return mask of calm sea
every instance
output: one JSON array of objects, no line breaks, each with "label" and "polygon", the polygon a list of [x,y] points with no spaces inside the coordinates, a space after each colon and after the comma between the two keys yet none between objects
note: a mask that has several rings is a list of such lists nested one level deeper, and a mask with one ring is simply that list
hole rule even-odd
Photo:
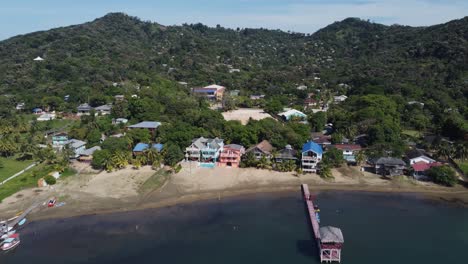
[{"label": "calm sea", "polygon": [[[281,194],[261,194],[238,198],[223,199],[137,212],[81,217],[63,220],[50,220],[29,223],[22,231],[22,244],[15,251],[0,255],[0,263],[11,264],[95,263],[106,264],[128,263],[215,264],[282,263],[306,264],[319,263],[305,213],[304,205],[299,190],[295,193]],[[365,264],[370,263],[425,263],[466,263],[468,247],[468,209],[424,199],[416,195],[397,195],[345,192],[322,192],[317,197],[321,210],[322,224],[336,226],[342,228],[345,240],[343,263]]]}]

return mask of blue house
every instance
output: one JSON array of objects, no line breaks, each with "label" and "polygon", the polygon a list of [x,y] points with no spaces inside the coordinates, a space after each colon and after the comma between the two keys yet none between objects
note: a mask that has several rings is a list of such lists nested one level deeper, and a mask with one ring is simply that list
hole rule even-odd
[{"label": "blue house", "polygon": [[223,150],[224,144],[223,140],[218,138],[210,139],[202,137],[193,140],[191,145],[186,148],[186,160],[197,161],[204,163],[216,164],[220,155]]},{"label": "blue house", "polygon": [[308,141],[307,143],[303,145],[302,152],[302,156],[301,163],[303,171],[307,173],[315,173],[317,170],[317,165],[322,159],[323,154],[323,150],[321,146],[316,143],[312,141]]},{"label": "blue house", "polygon": [[[150,145],[146,143],[138,143],[133,149],[133,154],[135,155],[139,155],[143,153],[144,151],[150,147]],[[158,143],[156,144],[150,144],[153,146],[151,147],[155,149],[159,152],[161,152],[163,148],[163,144]]]}]

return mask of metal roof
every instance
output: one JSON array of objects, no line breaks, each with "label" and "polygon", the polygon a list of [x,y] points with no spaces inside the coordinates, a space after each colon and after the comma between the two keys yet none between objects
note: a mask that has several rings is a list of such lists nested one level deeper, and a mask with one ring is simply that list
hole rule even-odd
[{"label": "metal roof", "polygon": [[320,234],[321,238],[321,242],[326,243],[344,243],[344,238],[341,229],[335,227],[329,226],[324,226],[319,229]]},{"label": "metal roof", "polygon": [[95,151],[100,150],[101,150],[101,147],[99,146],[94,146],[94,147],[87,149],[85,149],[85,150],[81,152],[81,155],[87,156],[91,156]]},{"label": "metal roof", "polygon": [[[149,148],[149,144],[143,143],[138,143],[133,149],[134,152],[141,152]],[[162,144],[156,143],[158,144],[152,144],[152,147],[160,152],[162,150],[163,146],[163,144]]]},{"label": "metal roof", "polygon": [[75,139],[72,139],[68,140],[67,144],[69,144],[72,148],[76,148],[75,149],[80,147],[86,145],[86,142],[79,140]]},{"label": "metal roof", "polygon": [[154,129],[158,128],[161,124],[160,122],[152,121],[144,121],[130,126],[128,127],[131,128],[147,128]]},{"label": "metal roof", "polygon": [[302,153],[303,152],[311,151],[318,154],[323,154],[323,150],[321,146],[316,143],[312,141],[310,141],[303,145]]}]

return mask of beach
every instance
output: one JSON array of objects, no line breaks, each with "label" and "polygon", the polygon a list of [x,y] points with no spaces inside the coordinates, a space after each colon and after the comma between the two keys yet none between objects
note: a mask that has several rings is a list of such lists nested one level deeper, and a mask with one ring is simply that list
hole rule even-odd
[{"label": "beach", "polygon": [[109,173],[92,170],[88,165],[75,162],[72,166],[78,171],[77,175],[61,180],[56,185],[48,187],[25,189],[5,199],[0,205],[0,218],[8,218],[27,208],[32,204],[39,202],[45,202],[51,197],[56,197],[58,203],[62,202],[66,205],[55,208],[47,208],[43,205],[34,211],[28,218],[35,219],[64,218],[83,215],[102,214],[116,212],[122,212],[160,207],[210,199],[223,199],[227,197],[242,196],[247,194],[267,192],[284,192],[297,190],[301,183],[308,183],[312,192],[324,190],[337,190],[400,193],[420,193],[429,198],[449,201],[462,206],[468,206],[468,192],[465,188],[460,186],[451,188],[443,187],[427,182],[419,182],[405,178],[390,180],[381,178],[377,175],[361,171],[356,167],[346,167],[333,170],[334,180],[325,180],[314,174],[297,175],[293,172],[286,173],[252,168],[226,168],[218,167],[211,169],[199,168],[193,163],[182,163],[182,170],[176,174],[167,174],[164,168],[159,171],[154,171],[148,165],[137,170],[130,167]]}]

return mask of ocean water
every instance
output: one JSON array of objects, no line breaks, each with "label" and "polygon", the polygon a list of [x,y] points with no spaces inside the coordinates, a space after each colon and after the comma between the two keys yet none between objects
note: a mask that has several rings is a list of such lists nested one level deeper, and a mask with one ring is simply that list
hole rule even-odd
[{"label": "ocean water", "polygon": [[[305,208],[299,189],[296,193],[262,194],[193,203],[143,211],[79,217],[67,219],[31,222],[21,231],[22,241],[20,247],[9,253],[0,255],[0,263],[11,264],[95,263],[106,264],[130,263],[215,264],[281,263],[308,264],[319,263],[318,257],[305,213]],[[416,195],[403,195],[348,192],[323,192],[318,194],[317,200],[321,210],[321,224],[340,227],[344,234],[343,263],[365,264],[370,263],[425,263],[467,263],[468,239],[468,209],[441,202],[431,201]]]}]

